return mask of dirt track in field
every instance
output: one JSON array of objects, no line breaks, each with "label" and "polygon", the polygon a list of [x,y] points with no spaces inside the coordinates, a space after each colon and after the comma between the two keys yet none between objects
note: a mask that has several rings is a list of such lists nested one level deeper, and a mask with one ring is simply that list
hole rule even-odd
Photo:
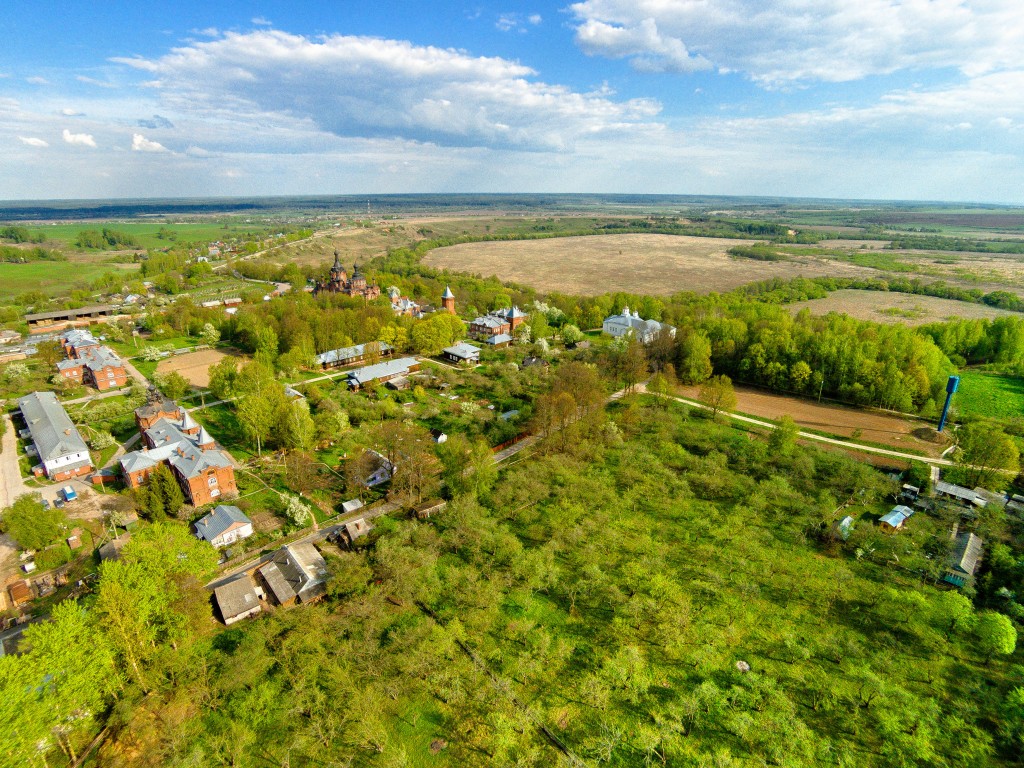
[{"label": "dirt track in field", "polygon": [[[209,384],[209,368],[219,362],[225,357],[229,356],[229,353],[219,350],[210,349],[169,357],[159,362],[156,369],[157,373],[179,372],[184,377],[194,386],[206,388]],[[239,358],[239,364],[245,361],[241,355],[231,355]]]},{"label": "dirt track in field", "polygon": [[[921,437],[934,434],[934,426],[924,421],[878,412],[778,395],[747,387],[736,387],[737,402],[736,411],[753,416],[773,420],[789,415],[803,429],[851,438],[856,430],[860,430],[859,440],[900,449],[920,452],[936,458],[946,446],[945,442],[932,442]],[[699,386],[681,387],[680,395],[699,400]]]},{"label": "dirt track in field", "polygon": [[702,293],[726,291],[748,283],[765,279],[826,276],[861,277],[878,272],[841,261],[799,257],[792,260],[773,262],[731,257],[726,253],[730,248],[755,241],[652,234],[620,234],[534,240],[469,243],[431,250],[424,258],[424,263],[433,267],[480,274],[529,285],[543,291],[558,291],[580,295],[593,295],[618,291],[655,295],[668,295],[682,291]]}]

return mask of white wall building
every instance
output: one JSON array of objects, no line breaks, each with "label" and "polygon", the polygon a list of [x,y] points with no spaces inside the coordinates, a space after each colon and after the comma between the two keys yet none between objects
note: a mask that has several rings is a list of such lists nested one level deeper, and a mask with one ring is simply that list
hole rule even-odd
[{"label": "white wall building", "polygon": [[603,321],[603,332],[617,338],[633,334],[642,343],[650,343],[663,329],[667,329],[674,338],[677,330],[673,326],[650,319],[644,321],[635,310],[632,314],[628,307],[624,307],[621,314],[610,316]]}]

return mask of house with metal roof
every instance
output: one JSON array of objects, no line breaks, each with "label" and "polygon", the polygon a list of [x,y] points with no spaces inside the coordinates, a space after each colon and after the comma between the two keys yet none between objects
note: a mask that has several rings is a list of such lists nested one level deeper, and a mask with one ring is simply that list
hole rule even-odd
[{"label": "house with metal roof", "polygon": [[962,587],[973,579],[983,552],[983,540],[979,537],[972,533],[962,533],[955,537],[955,543],[947,561],[946,568],[942,580],[958,587]]},{"label": "house with metal roof", "polygon": [[[372,351],[367,350],[368,344],[364,343],[328,351],[316,356],[316,362],[324,369],[336,368],[363,362]],[[376,354],[381,357],[388,357],[393,351],[393,347],[383,342],[374,342],[377,348]]]},{"label": "house with metal roof", "polygon": [[485,343],[493,347],[497,348],[509,346],[513,340],[512,336],[506,333],[503,333],[487,337],[484,342]]},{"label": "house with metal roof", "polygon": [[52,480],[59,481],[86,474],[93,470],[89,449],[53,392],[34,392],[18,400],[19,407],[40,462],[32,471],[37,476],[45,475]]},{"label": "house with metal roof", "polygon": [[628,307],[624,307],[621,313],[607,317],[603,322],[602,331],[616,338],[627,336],[632,336],[642,343],[646,344],[652,342],[657,335],[663,331],[669,332],[671,336],[675,338],[676,330],[673,326],[650,319],[643,320],[636,311],[631,313]]},{"label": "house with metal roof", "polygon": [[421,364],[414,358],[408,357],[384,361],[373,365],[363,367],[349,372],[347,376],[348,386],[353,389],[358,389],[373,381],[384,383],[391,379],[401,376],[406,376],[411,372],[419,370]]},{"label": "house with metal roof", "polygon": [[226,547],[253,534],[253,525],[251,519],[241,511],[238,507],[230,505],[220,505],[196,522],[194,526],[195,535],[200,539],[208,542],[216,548]]},{"label": "house with metal roof", "polygon": [[466,342],[461,342],[457,344],[446,348],[442,352],[442,356],[447,360],[458,364],[465,363],[479,363],[480,348]]},{"label": "house with metal roof", "polygon": [[879,519],[879,524],[882,530],[889,532],[894,532],[900,529],[906,520],[910,518],[914,513],[913,509],[903,505],[897,505],[888,513]]},{"label": "house with metal roof", "polygon": [[214,594],[220,613],[225,625],[230,625],[240,620],[254,616],[262,611],[262,604],[260,600],[263,590],[255,585],[249,575],[244,574],[239,577],[214,589]]},{"label": "house with metal roof", "polygon": [[305,603],[320,597],[326,592],[327,568],[326,561],[311,542],[301,542],[284,546],[275,552],[270,562],[260,568],[257,572],[278,604],[284,606],[296,603]]}]

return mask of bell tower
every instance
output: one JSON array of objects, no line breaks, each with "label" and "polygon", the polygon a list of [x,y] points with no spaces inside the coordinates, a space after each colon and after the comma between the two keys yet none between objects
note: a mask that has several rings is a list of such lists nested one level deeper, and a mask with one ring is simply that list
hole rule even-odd
[{"label": "bell tower", "polygon": [[455,294],[451,291],[450,286],[447,286],[442,296],[442,308],[451,314],[455,314]]}]

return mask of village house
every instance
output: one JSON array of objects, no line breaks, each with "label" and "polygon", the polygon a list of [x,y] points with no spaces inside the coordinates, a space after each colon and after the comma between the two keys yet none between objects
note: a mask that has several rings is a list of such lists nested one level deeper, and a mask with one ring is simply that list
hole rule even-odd
[{"label": "village house", "polygon": [[892,533],[897,531],[903,526],[904,522],[914,514],[914,510],[903,505],[897,505],[888,513],[879,519],[880,528],[884,531]]},{"label": "village house", "polygon": [[195,535],[200,539],[208,542],[216,548],[222,548],[253,535],[253,525],[251,519],[241,511],[238,507],[229,505],[219,505],[209,513],[196,522],[194,526]]},{"label": "village house", "polygon": [[347,376],[347,381],[350,388],[354,390],[365,386],[372,381],[383,383],[400,376],[406,376],[410,373],[419,370],[420,364],[415,358],[405,357],[386,361],[360,368],[349,372]]},{"label": "village house", "polygon": [[200,506],[214,501],[223,495],[237,493],[232,461],[227,453],[218,448],[212,437],[188,413],[173,402],[151,391],[150,401],[135,412],[145,448],[122,455],[119,461],[126,484],[132,489],[143,485],[161,463],[169,467],[182,490],[187,502],[194,506]]},{"label": "village house", "polygon": [[263,597],[263,590],[255,585],[249,575],[244,574],[235,579],[214,589],[214,594],[223,622],[228,626],[244,619],[257,615],[262,611],[261,597]]},{"label": "village house", "polygon": [[603,332],[617,338],[625,336],[632,336],[642,343],[646,344],[651,342],[661,331],[667,331],[674,338],[677,330],[672,326],[651,319],[645,320],[640,318],[639,314],[635,311],[631,314],[628,307],[624,307],[622,313],[605,318],[602,328]]},{"label": "village house", "polygon": [[36,477],[44,475],[54,481],[60,481],[90,473],[93,469],[88,447],[53,392],[35,392],[19,399],[19,408],[40,463],[32,468]]},{"label": "village house", "polygon": [[386,357],[392,354],[393,348],[388,344],[381,342],[373,342],[350,346],[328,351],[317,355],[316,362],[325,370],[363,362],[369,357]]},{"label": "village house", "polygon": [[326,561],[311,542],[301,542],[284,546],[275,552],[270,562],[258,569],[257,573],[269,593],[280,606],[288,606],[297,603],[306,603],[321,597],[326,591],[327,568]]},{"label": "village house", "polygon": [[979,537],[972,533],[963,533],[955,536],[955,543],[947,561],[947,566],[942,580],[957,587],[963,587],[973,579],[983,551],[983,540]]},{"label": "village house", "polygon": [[457,344],[446,348],[441,352],[444,359],[457,364],[468,363],[479,363],[480,348],[465,342],[461,342]]},{"label": "village house", "polygon": [[496,348],[508,347],[513,341],[513,337],[506,333],[490,336],[483,341],[490,346]]}]

